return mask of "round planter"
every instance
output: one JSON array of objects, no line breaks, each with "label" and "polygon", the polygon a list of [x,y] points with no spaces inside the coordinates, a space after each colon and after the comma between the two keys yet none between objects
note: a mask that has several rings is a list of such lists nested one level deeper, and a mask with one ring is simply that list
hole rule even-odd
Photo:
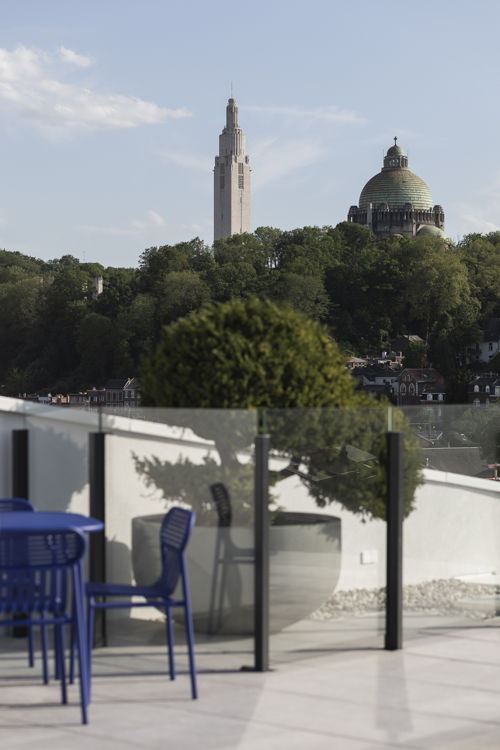
[{"label": "round planter", "polygon": [[[281,512],[274,517],[270,532],[270,631],[275,632],[307,616],[321,605],[334,590],[340,574],[341,520],[334,516],[311,513]],[[238,527],[229,529],[195,526],[188,548],[188,567],[195,629],[199,631],[247,635],[253,632],[254,569],[253,562],[237,562],[237,555],[228,555],[225,562],[217,562],[224,550],[224,533],[229,531],[231,544],[239,548],[251,548],[253,544],[253,529]],[[158,578],[160,570],[159,529],[164,515],[138,516],[132,520],[132,558],[134,577],[139,585],[150,584]]]}]

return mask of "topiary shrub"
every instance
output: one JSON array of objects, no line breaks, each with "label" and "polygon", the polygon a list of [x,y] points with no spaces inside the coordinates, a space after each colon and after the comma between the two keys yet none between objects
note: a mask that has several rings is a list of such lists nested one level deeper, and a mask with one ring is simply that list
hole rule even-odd
[{"label": "topiary shrub", "polygon": [[[256,426],[246,410],[260,410],[270,434],[273,454],[290,459],[288,466],[271,474],[271,481],[276,482],[293,473],[300,477],[320,507],[336,500],[353,512],[368,518],[385,516],[385,450],[386,410],[364,394],[357,393],[341,352],[324,327],[297,311],[255,298],[210,305],[167,326],[157,347],[145,361],[141,378],[143,405],[176,408],[168,417],[178,425],[188,427],[200,436],[214,441],[221,459],[220,468],[210,460],[195,466],[185,459],[175,464],[136,457],[136,465],[148,483],[161,488],[166,499],[187,502],[203,513],[207,510],[206,489],[219,472],[222,481],[232,477],[238,486],[239,507],[234,510],[243,515],[251,513],[252,503],[251,465],[241,463],[241,451],[251,446]],[[419,457],[415,441],[402,414],[395,409],[394,426],[405,433],[405,455],[406,513],[410,513],[415,488],[419,481]]]},{"label": "topiary shrub", "polygon": [[290,308],[280,307],[269,301],[252,298],[246,301],[234,300],[218,305],[212,304],[164,328],[161,341],[144,366],[142,377],[142,398],[145,405],[180,407],[247,409],[269,408],[346,406],[358,400],[341,352],[324,327]]}]

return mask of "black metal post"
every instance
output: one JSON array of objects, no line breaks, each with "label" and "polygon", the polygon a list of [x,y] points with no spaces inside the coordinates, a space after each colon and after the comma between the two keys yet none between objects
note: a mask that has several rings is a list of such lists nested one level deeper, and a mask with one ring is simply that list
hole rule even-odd
[{"label": "black metal post", "polygon": [[393,432],[387,432],[387,551],[386,572],[387,576],[386,595],[386,623],[385,650],[397,650],[402,648],[402,571],[403,557],[402,553],[403,515],[403,439],[401,433]]},{"label": "black metal post", "polygon": [[[14,429],[12,433],[12,497],[29,500],[29,456],[28,452],[29,438],[29,433],[27,429]],[[13,637],[19,638],[27,636],[28,631],[26,626],[14,626],[12,632]],[[20,612],[17,619],[22,619],[24,615]]]},{"label": "black metal post", "polygon": [[[105,523],[105,432],[89,433],[89,473],[90,515]],[[89,577],[90,582],[106,581],[105,550],[105,530],[90,534]],[[107,645],[106,623],[105,610],[96,610],[94,645],[103,646]]]},{"label": "black metal post", "polygon": [[29,495],[28,433],[28,429],[16,429],[12,431],[12,496],[28,500]]},{"label": "black metal post", "polygon": [[268,471],[269,435],[260,434],[255,437],[255,566],[254,570],[255,582],[254,608],[255,653],[255,671],[263,672],[269,670],[269,520],[268,497]]}]

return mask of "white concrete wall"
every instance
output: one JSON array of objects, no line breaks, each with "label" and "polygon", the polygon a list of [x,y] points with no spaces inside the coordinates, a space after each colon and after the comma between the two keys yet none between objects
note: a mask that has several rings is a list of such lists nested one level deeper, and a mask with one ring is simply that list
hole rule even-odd
[{"label": "white concrete wall", "polygon": [[[495,581],[500,567],[500,482],[429,470],[424,470],[425,483],[416,492],[416,508],[404,523],[404,582],[408,584],[437,578],[464,577],[468,580]],[[0,485],[3,496],[10,496],[10,429],[27,427],[30,431],[30,498],[39,509],[64,509],[88,513],[88,433],[98,429],[98,415],[81,410],[42,406],[12,399],[0,398]],[[163,424],[103,415],[101,427],[108,433],[106,440],[107,535],[109,540],[108,573],[110,577],[127,580],[131,577],[130,553],[132,517],[164,512],[165,503],[159,490],[147,486],[135,465],[134,456],[175,461],[181,456],[199,464],[207,454],[214,455],[213,445],[189,433]],[[340,517],[342,522],[342,566],[338,590],[385,586],[385,523],[381,521],[362,521],[337,503],[322,509],[317,508],[298,478],[290,476],[273,489],[277,503],[285,509],[330,514]]]},{"label": "white concrete wall", "polygon": [[[439,578],[488,576],[488,580],[494,580],[494,572],[500,569],[500,483],[450,473],[424,470],[425,484],[417,489],[414,512],[404,522],[404,582],[408,584]],[[146,440],[139,436],[128,437],[123,435],[107,438],[107,463],[108,535],[125,548],[130,547],[131,517],[162,512],[166,508],[159,491],[147,487],[135,469],[133,455],[157,457],[161,460],[175,461],[181,455],[198,464],[209,451],[206,445],[199,446],[166,443],[151,436]],[[322,513],[340,517],[342,522],[342,567],[338,590],[380,587],[385,585],[385,522],[377,520],[364,522],[337,503],[318,509],[297,477],[288,477],[273,489],[277,504],[287,510]]]},{"label": "white concrete wall", "polygon": [[[425,483],[416,490],[415,509],[404,522],[404,584],[412,584],[433,579],[459,577],[473,581],[496,582],[500,569],[500,482],[431,470],[424,470]],[[291,476],[281,486],[278,503],[290,510],[330,513],[342,519],[342,568],[337,590],[380,587],[385,586],[385,569],[386,547],[385,521],[373,520],[365,523],[335,502],[327,508],[317,509],[301,483]]]}]

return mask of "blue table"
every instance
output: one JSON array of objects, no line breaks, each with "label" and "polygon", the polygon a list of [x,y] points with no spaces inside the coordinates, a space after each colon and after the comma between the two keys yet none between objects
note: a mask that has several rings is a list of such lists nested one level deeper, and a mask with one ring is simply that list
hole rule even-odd
[{"label": "blue table", "polygon": [[[69,530],[78,530],[82,532],[90,532],[101,531],[104,527],[104,523],[97,519],[79,514],[62,512],[44,511],[27,512],[23,511],[11,511],[0,514],[0,535],[2,530],[19,532],[42,531],[47,531],[51,532]],[[83,566],[80,575],[81,587],[77,594],[81,603],[81,611],[85,611],[84,581]],[[84,690],[88,699],[90,694],[89,675],[85,673],[84,680]],[[73,645],[72,643],[71,666],[71,681],[73,681],[74,660],[73,655]],[[60,675],[56,665],[56,677]],[[88,654],[84,657],[88,664]],[[46,656],[44,654],[44,663],[46,666]],[[46,646],[44,650],[46,654]]]},{"label": "blue table", "polygon": [[104,523],[97,519],[79,514],[62,512],[46,511],[25,512],[17,511],[11,511],[0,514],[0,533],[2,529],[16,531],[28,531],[32,530],[41,531],[56,531],[67,529],[76,529],[83,532],[90,532],[99,531],[104,528]]}]

